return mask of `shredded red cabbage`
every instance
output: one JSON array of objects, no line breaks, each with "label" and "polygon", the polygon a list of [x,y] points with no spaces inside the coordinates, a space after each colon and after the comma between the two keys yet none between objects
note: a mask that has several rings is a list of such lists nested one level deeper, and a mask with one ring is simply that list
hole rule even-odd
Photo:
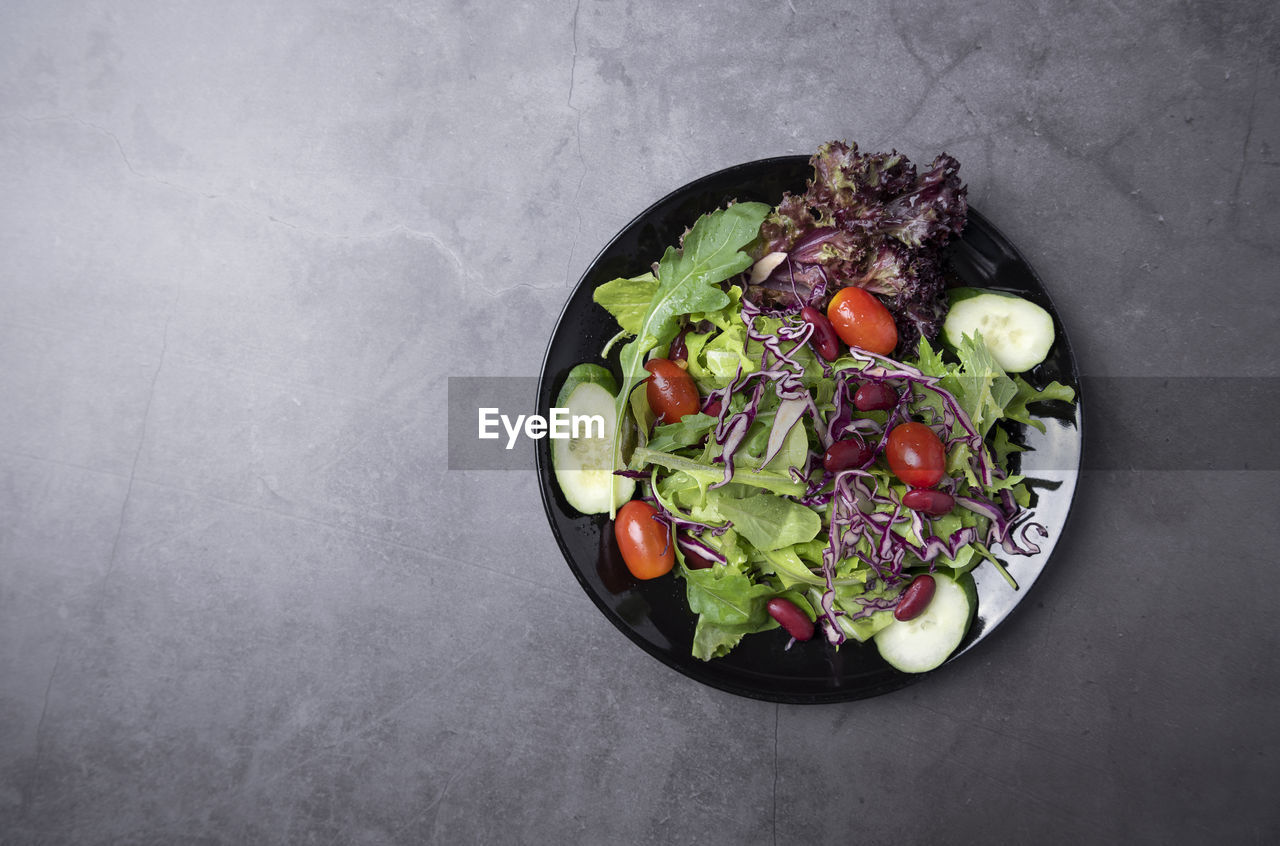
[{"label": "shredded red cabbage", "polygon": [[1009,491],[1001,491],[1002,506],[976,494],[954,496],[956,503],[989,519],[989,528],[984,542],[988,547],[998,542],[1009,554],[1032,555],[1040,553],[1040,547],[1029,539],[1028,535],[1033,529],[1043,537],[1047,537],[1047,532],[1042,524],[1028,520],[1018,521],[1021,510],[1013,500],[1012,495],[1004,496]]},{"label": "shredded red cabbage", "polygon": [[709,561],[720,564],[727,564],[727,558],[717,550],[708,545],[695,536],[691,535],[686,532],[677,532],[676,537],[677,545],[686,551]]}]

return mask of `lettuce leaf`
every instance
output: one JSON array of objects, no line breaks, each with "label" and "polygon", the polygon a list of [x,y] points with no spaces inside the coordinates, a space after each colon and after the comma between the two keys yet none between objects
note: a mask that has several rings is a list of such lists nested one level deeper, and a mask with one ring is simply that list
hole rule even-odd
[{"label": "lettuce leaf", "polygon": [[593,300],[610,313],[628,336],[634,336],[639,333],[649,306],[658,288],[658,280],[651,272],[636,277],[615,279],[600,286],[593,293]]},{"label": "lettuce leaf", "polygon": [[1034,418],[1028,408],[1031,403],[1045,401],[1059,401],[1072,402],[1075,397],[1075,391],[1070,387],[1054,381],[1042,389],[1037,389],[1019,376],[1015,376],[1013,380],[1017,390],[1005,408],[1004,416],[1011,420],[1035,427],[1042,433],[1047,430],[1042,420]]},{"label": "lettuce leaf", "polygon": [[735,647],[744,635],[776,628],[779,624],[768,614],[766,603],[778,593],[770,584],[755,581],[742,565],[730,565],[697,570],[680,569],[686,584],[686,594],[690,608],[698,617],[692,648],[694,657],[706,661],[725,655]]},{"label": "lettuce leaf", "polygon": [[692,647],[692,655],[702,661],[707,661],[727,655],[741,640],[746,634],[752,634],[774,628],[779,625],[772,618],[768,618],[768,623],[763,625],[727,625],[714,623],[705,617],[699,616],[695,631]]},{"label": "lettuce leaf", "polygon": [[700,412],[695,414],[688,414],[678,421],[656,426],[647,444],[648,448],[666,452],[670,452],[680,448],[696,445],[711,433],[717,423],[717,418]]},{"label": "lettuce leaf", "polygon": [[684,572],[690,609],[713,623],[736,626],[762,626],[769,618],[765,603],[776,593],[769,585],[757,582],[741,567],[723,565],[704,569],[688,570]]},{"label": "lettuce leaf", "polygon": [[1006,408],[1019,392],[1016,384],[1001,368],[978,333],[973,336],[965,336],[956,352],[961,366],[954,395],[980,434],[985,437],[994,423],[1005,415]]},{"label": "lettuce leaf", "polygon": [[[632,469],[642,469],[651,464],[656,464],[672,471],[682,471],[705,487],[723,480],[723,470],[696,460],[644,447],[637,447],[632,454],[631,465]],[[798,496],[804,493],[806,484],[794,480],[790,476],[766,470],[756,470],[743,468],[735,470],[731,481],[786,495]]]},{"label": "lettuce leaf", "polygon": [[748,268],[753,260],[742,250],[757,237],[760,225],[771,208],[763,203],[735,203],[726,208],[701,216],[683,239],[681,248],[669,247],[658,264],[657,283],[642,319],[635,321],[632,314],[627,315],[636,336],[620,350],[622,377],[617,403],[617,422],[613,437],[615,455],[629,395],[641,379],[646,355],[655,348],[671,342],[678,331],[680,317],[686,314],[721,310],[732,301],[719,284]]},{"label": "lettuce leaf", "polygon": [[814,510],[785,498],[765,493],[758,493],[740,499],[724,494],[722,488],[708,491],[709,505],[731,522],[738,534],[760,551],[769,552],[814,539],[822,527],[822,520]]}]

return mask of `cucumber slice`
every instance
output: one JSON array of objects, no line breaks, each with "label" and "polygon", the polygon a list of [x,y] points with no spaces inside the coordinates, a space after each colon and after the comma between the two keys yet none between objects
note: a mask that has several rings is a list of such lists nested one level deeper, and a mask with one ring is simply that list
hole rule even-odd
[{"label": "cucumber slice", "polygon": [[997,362],[1007,373],[1019,373],[1030,369],[1046,359],[1055,337],[1052,318],[1046,310],[1023,298],[1002,292],[973,289],[956,289],[950,293],[950,308],[943,327],[944,338],[953,348],[958,348],[964,336],[980,334]]},{"label": "cucumber slice", "polygon": [[580,426],[577,437],[557,438],[551,440],[552,465],[559,486],[569,504],[583,514],[605,513],[630,499],[635,489],[635,480],[613,475],[615,463],[611,448],[616,418],[615,398],[612,392],[597,382],[578,379],[556,406],[566,408],[571,418],[598,416],[604,420],[603,437],[593,437],[602,433],[598,426]]},{"label": "cucumber slice", "polygon": [[595,363],[585,362],[572,367],[559,394],[556,405],[560,407],[567,407],[568,399],[574,389],[584,382],[588,382],[600,385],[610,393],[616,395],[618,389],[616,380],[611,372],[603,366]]},{"label": "cucumber slice", "polygon": [[935,593],[925,611],[915,618],[907,621],[894,620],[874,635],[874,640],[880,654],[890,665],[903,672],[920,673],[934,669],[944,663],[960,643],[968,629],[976,609],[976,589],[972,577],[965,575],[956,580],[936,572],[932,574],[936,584]]}]

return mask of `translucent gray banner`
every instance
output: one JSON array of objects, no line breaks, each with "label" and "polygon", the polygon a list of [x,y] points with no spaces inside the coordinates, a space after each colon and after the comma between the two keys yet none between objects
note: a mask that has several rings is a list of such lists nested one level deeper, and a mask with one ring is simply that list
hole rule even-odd
[{"label": "translucent gray banner", "polygon": [[[1276,445],[1277,419],[1280,414],[1280,377],[1084,377],[1081,384],[1084,441],[1083,460],[1084,470],[1197,470],[1204,471],[1280,470],[1280,450]],[[449,377],[448,382],[448,469],[453,470],[533,470],[537,425],[529,428],[530,415],[547,415],[548,408],[539,408],[537,377]],[[1075,430],[1074,409],[1060,402],[1041,406],[1051,431],[1057,429],[1059,439]],[[1034,446],[1040,438],[1028,432],[1027,444]],[[1069,471],[1074,467],[1046,468]]]},{"label": "translucent gray banner", "polygon": [[[448,470],[514,470],[529,471],[535,469],[534,450],[535,441],[524,432],[528,417],[539,413],[537,406],[538,377],[451,377],[447,379],[448,426]],[[513,437],[512,426],[517,430]]]}]

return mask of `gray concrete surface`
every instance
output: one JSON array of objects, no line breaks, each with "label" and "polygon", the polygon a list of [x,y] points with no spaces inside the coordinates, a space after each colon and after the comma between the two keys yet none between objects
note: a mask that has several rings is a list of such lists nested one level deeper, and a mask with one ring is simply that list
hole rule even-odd
[{"label": "gray concrete surface", "polygon": [[[1216,436],[1176,401],[1159,430],[1175,463],[1160,469],[1114,462],[1084,474],[1071,533],[1031,597],[997,634],[945,672],[890,696],[839,706],[776,706],[702,688],[643,654],[606,621],[575,582],[549,532],[532,472],[446,471],[443,402],[446,376],[534,376],[559,310],[588,261],[620,226],[666,191],[717,168],[842,138],[926,160],[945,149],[960,158],[972,201],[1025,252],[1055,296],[1087,376],[1239,376],[1274,385],[1280,122],[1276,7],[1268,2],[983,2],[769,3],[44,2],[0,6],[0,843],[345,843],[1264,843],[1278,840],[1276,466],[1268,452],[1209,469],[1178,468],[1175,457]],[[1117,457],[1151,439],[1144,420],[1108,418],[1102,401],[1088,434]]]}]

